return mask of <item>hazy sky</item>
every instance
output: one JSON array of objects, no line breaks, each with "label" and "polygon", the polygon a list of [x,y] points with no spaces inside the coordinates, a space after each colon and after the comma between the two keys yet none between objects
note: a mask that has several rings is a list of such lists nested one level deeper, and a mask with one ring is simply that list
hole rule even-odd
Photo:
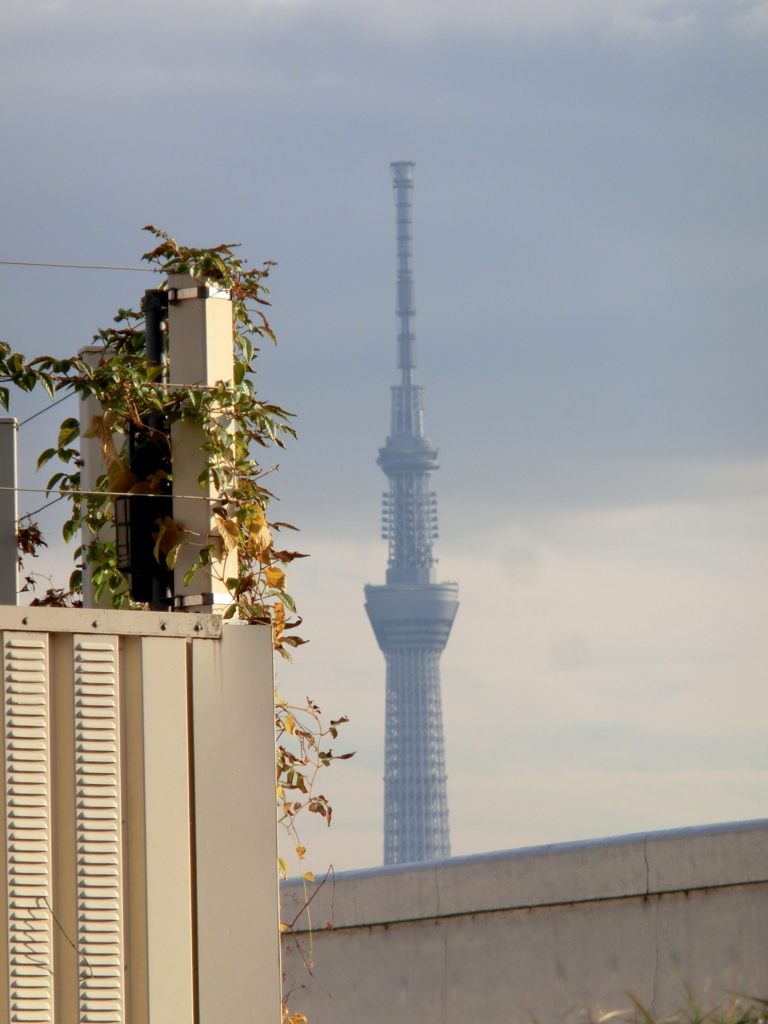
[{"label": "hazy sky", "polygon": [[[378,529],[383,476],[373,460],[388,430],[389,387],[395,374],[394,213],[388,163],[415,159],[414,239],[420,380],[427,385],[427,431],[441,447],[439,574],[460,583],[461,608],[442,664],[453,853],[767,815],[768,521],[766,106],[768,17],[767,0],[440,0],[144,2],[0,0],[1,258],[134,265],[150,242],[139,229],[151,221],[193,246],[239,241],[252,263],[273,258],[273,321],[281,344],[260,357],[260,393],[298,413],[299,442],[280,458],[280,516],[298,524],[311,558],[289,574],[311,641],[278,676],[284,694],[313,695],[329,713],[351,716],[346,741],[360,752],[322,786],[337,808],[334,828],[311,838],[316,866],[362,867],[381,862],[384,666],[363,611],[362,584],[382,581],[386,554]],[[72,352],[152,282],[139,274],[1,268],[0,337],[30,354]],[[22,429],[25,481],[35,486],[32,461],[64,406]],[[21,416],[42,406],[36,397],[16,406]]]}]

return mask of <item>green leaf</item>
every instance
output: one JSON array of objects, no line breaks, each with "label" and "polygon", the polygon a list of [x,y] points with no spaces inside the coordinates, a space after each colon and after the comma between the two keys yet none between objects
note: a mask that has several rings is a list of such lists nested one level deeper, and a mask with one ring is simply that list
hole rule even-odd
[{"label": "green leaf", "polygon": [[62,528],[62,534],[65,542],[69,542],[75,535],[79,527],[79,521],[73,518],[65,522]]},{"label": "green leaf", "polygon": [[70,444],[73,440],[79,436],[80,428],[79,420],[75,418],[68,418],[62,422],[58,436],[58,448],[61,449]]},{"label": "green leaf", "polygon": [[169,570],[174,569],[182,542],[177,543],[166,556],[166,565]]},{"label": "green leaf", "polygon": [[57,454],[57,450],[54,448],[48,448],[39,457],[37,461],[37,469],[38,471]]}]

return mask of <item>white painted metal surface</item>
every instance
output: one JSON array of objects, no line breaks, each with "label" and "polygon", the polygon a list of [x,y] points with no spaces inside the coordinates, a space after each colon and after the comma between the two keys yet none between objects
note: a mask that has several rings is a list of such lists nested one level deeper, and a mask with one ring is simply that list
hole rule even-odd
[{"label": "white painted metal surface", "polygon": [[79,1007],[82,1020],[123,1021],[125,1012],[125,966],[123,928],[125,922],[122,819],[120,719],[118,683],[118,636],[74,635],[74,713],[77,886],[77,946],[85,969],[79,971]]},{"label": "white painted metal surface", "polygon": [[4,705],[4,786],[2,901],[7,913],[0,934],[0,1024],[14,1021],[47,1024],[207,1024],[279,1024],[280,999],[271,631],[198,615],[33,608],[0,608]]},{"label": "white painted metal surface", "polygon": [[51,821],[51,789],[48,646],[46,637],[34,634],[9,632],[3,634],[3,680],[5,700],[5,834],[8,991],[10,1019],[45,1022],[53,1020],[53,925],[50,909],[52,896]]},{"label": "white painted metal surface", "polygon": [[[188,543],[180,549],[174,572],[174,594],[193,612],[214,604],[230,604],[231,598],[224,581],[237,575],[237,552],[224,552],[211,510],[211,502],[183,496],[215,498],[218,492],[211,481],[201,488],[199,478],[208,456],[200,449],[206,440],[203,429],[190,420],[175,423],[172,427],[174,519],[191,532]],[[170,303],[168,315],[169,377],[171,384],[214,387],[219,382],[232,383],[234,371],[233,316],[232,303],[228,293],[205,287],[205,282],[186,274],[169,274],[168,279],[169,288],[178,290],[180,301]],[[190,584],[184,585],[183,577],[198,556],[200,544],[217,543],[212,574],[201,570]],[[206,296],[197,297],[199,288],[206,292]]]}]

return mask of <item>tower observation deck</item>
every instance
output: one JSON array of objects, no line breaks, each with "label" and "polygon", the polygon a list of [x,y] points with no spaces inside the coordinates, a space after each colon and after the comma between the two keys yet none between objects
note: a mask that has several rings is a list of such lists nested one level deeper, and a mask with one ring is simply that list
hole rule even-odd
[{"label": "tower observation deck", "polygon": [[424,861],[449,856],[450,848],[439,666],[440,655],[447,642],[458,605],[458,584],[436,582],[433,543],[437,536],[436,496],[430,489],[430,476],[438,467],[438,450],[424,433],[423,388],[412,381],[415,359],[411,216],[414,163],[406,161],[391,164],[397,214],[397,295],[399,384],[391,387],[392,405],[391,432],[377,460],[389,480],[389,489],[383,496],[382,537],[390,543],[385,585],[365,586],[366,610],[387,665],[386,696],[384,864]]}]

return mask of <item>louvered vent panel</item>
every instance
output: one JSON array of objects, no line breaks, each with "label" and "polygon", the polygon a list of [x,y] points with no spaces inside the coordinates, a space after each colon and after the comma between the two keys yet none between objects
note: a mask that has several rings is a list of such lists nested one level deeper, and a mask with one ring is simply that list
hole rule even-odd
[{"label": "louvered vent panel", "polygon": [[5,701],[4,730],[5,758],[5,805],[7,848],[9,987],[10,1020],[16,1022],[53,1022],[53,982],[51,896],[50,821],[49,679],[46,634],[4,632],[3,637],[3,677]]},{"label": "louvered vent panel", "polygon": [[75,636],[75,704],[78,946],[80,951],[79,1006],[81,1024],[121,1024],[124,1020],[124,969],[122,925],[122,882],[118,680],[117,675],[118,638]]}]

